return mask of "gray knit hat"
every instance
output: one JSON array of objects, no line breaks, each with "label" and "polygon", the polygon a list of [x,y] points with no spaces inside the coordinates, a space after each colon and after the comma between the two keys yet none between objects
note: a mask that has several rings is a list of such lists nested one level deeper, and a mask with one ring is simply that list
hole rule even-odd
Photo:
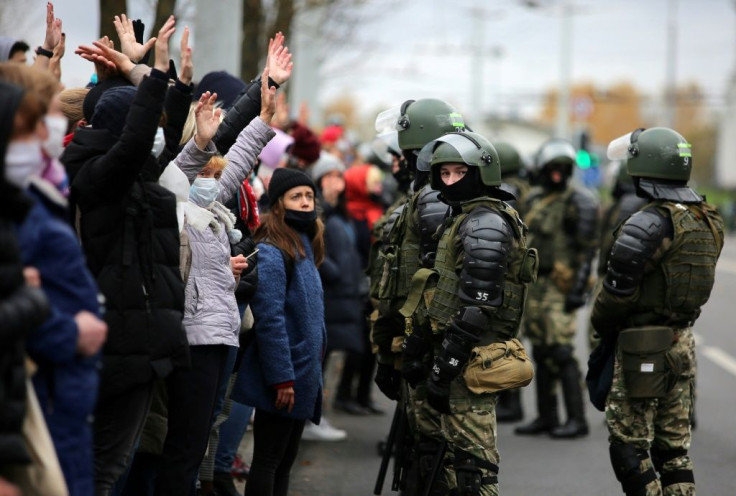
[{"label": "gray knit hat", "polygon": [[345,172],[345,165],[339,158],[332,154],[325,151],[322,151],[318,160],[311,168],[311,176],[315,184],[319,185],[320,179],[329,172],[335,171],[339,171],[341,174]]}]

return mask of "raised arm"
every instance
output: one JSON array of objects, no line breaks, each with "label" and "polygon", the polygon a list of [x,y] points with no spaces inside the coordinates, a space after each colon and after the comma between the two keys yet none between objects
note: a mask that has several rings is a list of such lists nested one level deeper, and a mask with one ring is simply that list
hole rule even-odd
[{"label": "raised arm", "polygon": [[234,195],[242,182],[251,172],[261,151],[275,134],[269,124],[275,112],[275,102],[276,88],[268,85],[268,68],[265,68],[261,80],[261,110],[259,116],[253,119],[250,123],[239,135],[235,143],[225,156],[229,164],[224,170],[220,180],[220,192],[217,200],[224,204]]}]

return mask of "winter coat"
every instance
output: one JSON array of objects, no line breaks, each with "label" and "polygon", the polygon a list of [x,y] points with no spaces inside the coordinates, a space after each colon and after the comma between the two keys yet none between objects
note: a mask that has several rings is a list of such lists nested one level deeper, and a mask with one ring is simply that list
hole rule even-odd
[{"label": "winter coat", "polygon": [[71,494],[93,494],[92,418],[98,393],[100,356],[84,357],[77,354],[78,329],[74,316],[81,311],[87,311],[99,316],[98,290],[94,279],[88,269],[81,248],[74,232],[67,222],[66,202],[54,185],[41,179],[35,179],[28,192],[36,201],[28,216],[16,229],[24,265],[35,267],[40,273],[42,288],[48,299],[51,309],[51,316],[28,337],[27,346],[28,354],[38,367],[33,377],[33,383]]},{"label": "winter coat", "polygon": [[0,323],[0,403],[0,466],[12,463],[28,463],[30,459],[25,443],[22,428],[26,407],[26,376],[24,364],[26,337],[48,317],[48,307],[46,299],[40,289],[26,287],[22,272],[23,268],[13,226],[7,219],[0,218]]},{"label": "winter coat", "polygon": [[364,305],[364,295],[360,292],[365,276],[361,267],[361,259],[356,247],[355,238],[355,228],[352,221],[331,208],[325,208],[325,259],[319,270],[325,294],[325,323],[327,331],[327,347],[331,350],[350,350],[360,353],[364,351],[363,326],[365,326]]},{"label": "winter coat", "polygon": [[[281,251],[275,246],[265,243],[259,243],[259,269],[260,284],[250,304],[256,324],[251,332],[255,332],[255,338],[245,351],[232,395],[233,400],[267,411],[295,419],[309,419],[318,424],[321,417],[322,401],[322,363],[326,342],[324,319],[323,292],[318,271],[314,263],[312,248],[306,236],[302,235],[307,258],[297,259],[292,268],[291,276],[287,278],[285,261]],[[285,409],[275,409],[276,386],[292,382],[296,398],[291,414]]]},{"label": "winter coat", "polygon": [[6,147],[13,132],[14,115],[24,93],[20,87],[0,81],[0,413],[0,467],[13,463],[29,463],[30,457],[21,431],[26,409],[26,375],[24,363],[26,337],[48,317],[48,305],[43,292],[39,289],[26,286],[23,274],[23,267],[13,224],[23,222],[34,203],[16,187],[5,180],[5,163]]},{"label": "winter coat", "polygon": [[[179,268],[179,235],[174,194],[157,183],[163,164],[167,164],[176,151],[188,110],[190,96],[177,85],[167,91],[167,77],[154,69],[141,83],[126,118],[126,125],[119,139],[105,130],[87,128],[79,129],[61,157],[70,176],[72,201],[78,209],[81,239],[88,263],[106,300],[105,319],[108,325],[108,335],[104,350],[100,398],[116,395],[169,374],[176,367],[189,366],[188,344],[182,323],[184,304],[184,287]],[[158,161],[150,152],[164,104],[164,96],[166,100],[167,125],[165,129],[166,148]]]},{"label": "winter coat", "polygon": [[[236,283],[230,268],[230,250],[226,225],[218,218],[219,227],[216,232],[211,228],[200,231],[187,224],[187,233],[192,252],[192,261],[186,287],[186,302],[184,322],[190,344],[224,344],[237,347],[240,317],[234,292]],[[249,175],[260,151],[274,134],[273,130],[259,118],[255,118],[240,134],[226,156],[228,162],[219,181],[220,191],[217,200],[223,204],[236,195],[242,180]],[[210,143],[207,150],[200,150],[191,139],[174,162],[187,176],[191,184],[214,151],[214,145]]]}]

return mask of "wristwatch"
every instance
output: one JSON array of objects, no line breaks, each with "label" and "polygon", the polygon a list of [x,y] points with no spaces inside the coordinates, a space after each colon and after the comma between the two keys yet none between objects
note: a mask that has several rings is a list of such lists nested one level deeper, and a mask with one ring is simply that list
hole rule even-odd
[{"label": "wristwatch", "polygon": [[50,59],[53,55],[53,51],[47,50],[43,48],[39,45],[35,51],[36,54],[40,56],[44,56]]}]

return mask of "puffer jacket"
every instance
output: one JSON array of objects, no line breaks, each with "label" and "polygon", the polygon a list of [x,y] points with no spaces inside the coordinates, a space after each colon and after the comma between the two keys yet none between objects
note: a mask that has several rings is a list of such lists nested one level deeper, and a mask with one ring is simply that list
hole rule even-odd
[{"label": "puffer jacket", "polygon": [[[106,300],[105,319],[108,325],[108,338],[104,347],[100,394],[100,401],[167,375],[176,367],[189,367],[189,349],[183,324],[184,287],[179,268],[179,231],[174,194],[158,184],[158,178],[176,147],[188,112],[190,97],[178,84],[167,91],[167,77],[155,69],[141,83],[128,113],[122,135],[118,139],[105,130],[86,128],[78,130],[61,158],[70,176],[72,201],[78,209],[81,240],[89,266]],[[166,149],[158,161],[150,152],[166,96]]]}]

